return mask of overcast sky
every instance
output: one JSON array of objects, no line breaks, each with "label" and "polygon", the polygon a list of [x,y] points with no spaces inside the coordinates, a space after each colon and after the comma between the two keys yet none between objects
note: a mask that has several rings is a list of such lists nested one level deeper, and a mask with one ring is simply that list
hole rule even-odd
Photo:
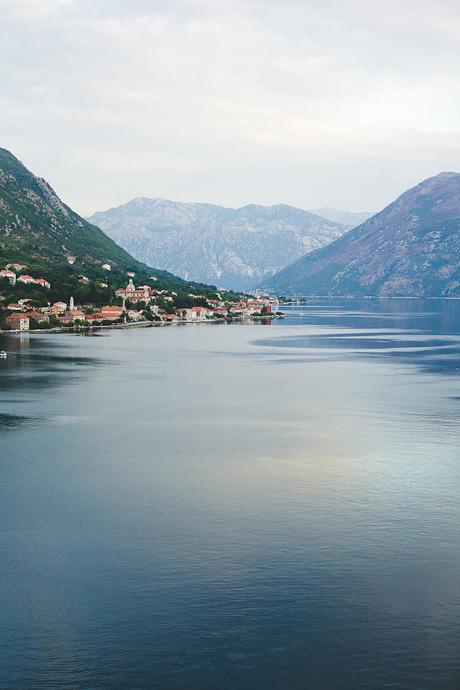
[{"label": "overcast sky", "polygon": [[18,156],[32,171],[46,178],[65,201],[84,215],[116,205],[138,196],[157,196],[186,201],[206,201],[232,206],[250,203],[287,203],[306,208],[328,205],[349,210],[378,210],[415,183],[442,170],[460,170],[460,3],[454,0],[155,0],[0,0],[0,144]]}]

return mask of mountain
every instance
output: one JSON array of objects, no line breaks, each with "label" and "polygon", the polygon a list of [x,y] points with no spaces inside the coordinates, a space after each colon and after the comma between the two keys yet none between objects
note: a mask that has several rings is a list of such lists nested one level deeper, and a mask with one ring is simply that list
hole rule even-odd
[{"label": "mountain", "polygon": [[[152,269],[133,258],[97,227],[86,221],[64,204],[45,180],[34,175],[10,152],[0,148],[0,269],[10,262],[24,263],[29,271],[38,277],[47,277],[56,288],[61,284],[67,293],[72,289],[84,293],[79,275],[102,282],[109,280],[120,285],[125,284],[127,271],[134,272],[145,281],[152,275]],[[155,270],[156,283],[174,284],[187,290],[189,284],[164,271]],[[101,267],[107,263],[111,268],[108,279],[108,271]],[[69,264],[69,256],[75,257],[73,263]]]},{"label": "mountain", "polygon": [[311,209],[311,212],[322,217],[342,224],[350,228],[354,228],[361,224],[374,215],[374,213],[368,212],[360,212],[344,211],[327,207],[324,207],[316,209]]},{"label": "mountain", "polygon": [[347,229],[343,225],[320,217],[310,212],[284,205],[268,206],[250,205],[236,209],[201,203],[181,203],[161,199],[137,198],[121,206],[93,214],[89,220],[102,228],[106,233],[137,258],[150,265],[159,265],[186,279],[190,278],[234,289],[248,289],[255,286],[263,277],[272,275],[280,269],[306,253],[323,246],[340,237]]},{"label": "mountain", "polygon": [[263,283],[262,287],[269,287],[279,292],[301,293],[306,295],[383,296],[460,296],[460,174],[447,172],[428,179],[403,194],[385,209],[335,242],[300,259]]}]

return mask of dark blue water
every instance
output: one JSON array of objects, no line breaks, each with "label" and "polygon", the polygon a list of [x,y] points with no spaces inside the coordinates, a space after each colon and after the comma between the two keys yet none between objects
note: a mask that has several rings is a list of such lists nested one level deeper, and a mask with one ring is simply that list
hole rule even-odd
[{"label": "dark blue water", "polygon": [[312,303],[291,309],[289,319],[269,325],[206,325],[112,332],[86,337],[72,335],[0,336],[0,347],[10,354],[0,365],[0,689],[5,690],[256,690],[381,690],[455,690],[460,685],[460,301],[368,300]]}]

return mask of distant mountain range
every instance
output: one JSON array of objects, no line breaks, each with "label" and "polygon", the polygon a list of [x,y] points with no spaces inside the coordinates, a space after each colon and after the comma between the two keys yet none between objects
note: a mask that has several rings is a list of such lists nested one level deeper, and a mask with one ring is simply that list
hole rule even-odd
[{"label": "distant mountain range", "polygon": [[[54,288],[62,291],[62,298],[74,293],[82,299],[99,299],[126,281],[127,272],[132,272],[145,283],[152,279],[158,287],[164,286],[182,292],[207,290],[211,284],[240,290],[258,286],[281,293],[340,296],[460,296],[460,173],[442,173],[423,182],[403,194],[389,206],[353,229],[348,229],[362,214],[347,214],[329,209],[318,210],[348,221],[346,225],[310,212],[284,205],[268,206],[249,205],[238,209],[209,205],[140,198],[108,211],[94,214],[89,223],[63,203],[46,181],[34,175],[10,152],[0,148],[0,268],[10,262],[21,262],[34,271],[33,275],[50,279]],[[81,274],[91,279],[82,286]]]},{"label": "distant mountain range", "polygon": [[191,279],[239,290],[252,288],[264,278],[272,275],[301,256],[327,244],[343,235],[350,228],[341,223],[321,217],[311,212],[285,205],[268,206],[250,205],[236,209],[201,203],[183,203],[154,198],[137,198],[121,206],[93,214],[89,220],[99,226],[113,239],[138,259],[152,266],[160,266],[186,279]]},{"label": "distant mountain range", "polygon": [[447,172],[428,179],[403,194],[385,209],[331,244],[301,258],[272,277],[262,282],[261,287],[271,288],[279,293],[300,293],[306,295],[359,296],[460,296],[460,174]]},{"label": "distant mountain range", "polygon": [[311,212],[330,220],[337,222],[352,228],[361,224],[374,215],[374,213],[368,212],[362,212],[344,211],[327,207],[323,207],[316,209],[311,209]]},{"label": "distant mountain range", "polygon": [[[82,299],[86,296],[97,299],[96,291],[108,294],[107,290],[99,286],[108,281],[118,287],[126,283],[128,271],[133,273],[145,283],[154,272],[155,287],[168,287],[188,291],[192,286],[167,272],[150,268],[132,257],[97,227],[82,218],[63,202],[45,180],[33,175],[12,153],[0,147],[0,269],[10,262],[21,262],[38,277],[45,277],[52,282],[52,292],[60,289],[62,298],[74,293]],[[89,279],[88,285],[82,285],[80,274]],[[108,265],[110,272],[102,267]],[[5,286],[4,280],[0,288]]]}]

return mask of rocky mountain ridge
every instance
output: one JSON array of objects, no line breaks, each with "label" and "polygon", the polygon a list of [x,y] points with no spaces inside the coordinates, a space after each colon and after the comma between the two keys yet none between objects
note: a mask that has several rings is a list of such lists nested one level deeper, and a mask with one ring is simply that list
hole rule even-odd
[{"label": "rocky mountain ridge", "polygon": [[427,179],[404,193],[382,211],[328,246],[303,257],[261,284],[276,291],[314,295],[361,296],[409,296],[413,297],[434,296],[460,296],[460,173],[446,172]]},{"label": "rocky mountain ridge", "polygon": [[285,205],[263,206],[252,204],[236,209],[201,203],[184,203],[155,198],[141,197],[115,208],[93,214],[89,219],[137,258],[150,265],[158,265],[186,279],[193,279],[233,289],[250,289],[265,277],[273,275],[281,268],[301,256],[327,244],[341,236],[348,228],[342,224],[322,218],[308,211]]},{"label": "rocky mountain ridge", "polygon": [[330,220],[341,223],[349,227],[350,229],[356,227],[364,222],[375,214],[367,211],[360,212],[346,211],[328,207],[323,207],[315,209],[310,209],[311,212]]}]

